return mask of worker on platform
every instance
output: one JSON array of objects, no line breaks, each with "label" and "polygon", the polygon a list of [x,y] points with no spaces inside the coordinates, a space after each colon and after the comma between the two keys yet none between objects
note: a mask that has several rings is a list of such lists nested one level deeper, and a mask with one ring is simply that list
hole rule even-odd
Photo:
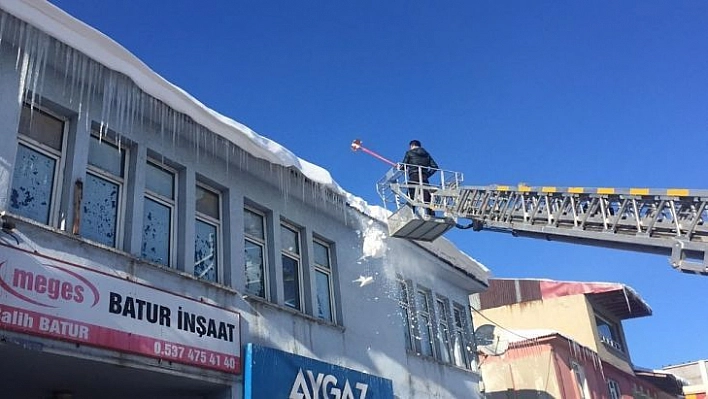
[{"label": "worker on platform", "polygon": [[[438,165],[432,157],[421,145],[420,140],[411,140],[409,144],[409,149],[405,154],[404,158],[399,167],[407,168],[408,180],[408,184],[428,185],[429,181],[429,177],[433,175],[438,169]],[[423,189],[423,201],[430,204],[431,196],[429,190]],[[415,198],[416,187],[409,187],[408,194],[410,198]],[[431,215],[434,213],[429,208],[427,214]]]}]

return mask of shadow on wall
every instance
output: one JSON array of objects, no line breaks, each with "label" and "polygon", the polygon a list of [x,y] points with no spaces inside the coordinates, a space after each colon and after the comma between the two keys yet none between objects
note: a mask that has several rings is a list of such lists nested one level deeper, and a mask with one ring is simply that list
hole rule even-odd
[{"label": "shadow on wall", "polygon": [[548,392],[536,390],[525,389],[517,390],[509,389],[505,391],[487,392],[485,396],[488,399],[554,399],[554,396],[550,395]]}]

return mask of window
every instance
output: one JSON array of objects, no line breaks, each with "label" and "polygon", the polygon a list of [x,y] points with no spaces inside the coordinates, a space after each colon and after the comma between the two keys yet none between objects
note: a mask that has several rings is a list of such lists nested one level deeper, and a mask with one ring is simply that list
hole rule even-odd
[{"label": "window", "polygon": [[438,351],[440,360],[446,363],[451,363],[450,346],[450,335],[449,312],[449,307],[448,302],[445,298],[438,297],[436,300],[436,304],[438,320],[437,339]]},{"label": "window", "polygon": [[145,197],[143,213],[143,232],[141,254],[142,258],[167,266],[172,266],[174,248],[175,202],[175,172],[152,162],[147,162],[146,175]]},{"label": "window", "polygon": [[268,292],[268,285],[266,269],[266,248],[265,219],[264,215],[255,211],[248,209],[244,209],[245,265],[245,291],[250,294],[264,298],[267,298]]},{"label": "window", "polygon": [[31,110],[28,105],[24,105],[21,112],[19,131],[19,142],[15,161],[9,206],[12,212],[18,215],[29,218],[44,224],[50,224],[56,211],[58,193],[60,189],[60,176],[62,165],[64,142],[65,121],[36,108]]},{"label": "window", "polygon": [[624,347],[623,347],[619,332],[619,329],[616,324],[602,318],[596,315],[596,323],[599,336],[602,343],[620,352],[624,352]]},{"label": "window", "polygon": [[398,285],[399,283],[399,307],[401,312],[401,316],[403,324],[404,334],[406,346],[407,349],[411,350],[413,349],[412,340],[410,317],[411,317],[410,310],[410,306],[407,283],[404,280],[399,278]]},{"label": "window", "polygon": [[216,282],[218,277],[219,255],[221,228],[220,219],[221,214],[220,195],[216,191],[201,185],[197,185],[196,190],[196,205],[195,238],[194,275],[198,278]]},{"label": "window", "polygon": [[313,241],[314,257],[315,274],[316,292],[316,316],[324,320],[334,321],[333,304],[332,270],[331,261],[330,246],[319,240]]},{"label": "window", "polygon": [[432,323],[430,311],[430,294],[426,291],[419,289],[416,294],[416,301],[418,320],[419,346],[419,353],[426,356],[433,356],[433,338]]},{"label": "window", "polygon": [[285,225],[281,225],[281,239],[282,247],[281,251],[282,265],[282,272],[284,288],[284,304],[289,307],[300,310],[302,302],[301,295],[301,278],[300,235],[298,231],[291,227]]},{"label": "window", "polygon": [[584,399],[589,399],[590,397],[589,390],[586,378],[583,367],[579,365],[579,364],[575,362],[571,362],[571,367],[576,380],[576,384],[578,391],[579,398]]},{"label": "window", "polygon": [[459,367],[470,368],[471,366],[467,341],[466,337],[468,336],[469,326],[466,315],[467,314],[462,306],[455,304],[453,307],[453,356],[454,364]]},{"label": "window", "polygon": [[124,188],[125,184],[126,150],[105,137],[98,137],[92,135],[89,140],[88,168],[84,184],[81,211],[80,235],[86,238],[108,246],[115,247],[121,246],[120,239],[121,227],[119,221],[122,220]]},{"label": "window", "polygon": [[621,393],[620,388],[618,382],[610,379],[608,379],[607,382],[609,393],[609,398],[612,399],[621,399]]}]

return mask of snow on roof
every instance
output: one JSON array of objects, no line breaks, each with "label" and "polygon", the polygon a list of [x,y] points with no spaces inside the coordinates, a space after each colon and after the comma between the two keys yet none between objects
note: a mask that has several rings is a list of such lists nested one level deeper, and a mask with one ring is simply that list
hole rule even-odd
[{"label": "snow on roof", "polygon": [[504,334],[505,339],[507,339],[509,343],[514,343],[537,339],[554,335],[564,336],[559,331],[550,329],[508,329]]},{"label": "snow on roof", "polygon": [[[47,1],[30,0],[0,0],[0,8],[91,58],[99,63],[127,76],[143,91],[161,101],[176,111],[188,115],[197,123],[238,146],[253,156],[284,167],[292,167],[298,169],[306,178],[323,185],[344,196],[351,207],[366,215],[385,223],[391,212],[382,207],[369,205],[366,201],[346,191],[338,185],[326,169],[300,158],[279,143],[260,135],[248,127],[209,108],[191,95],[162,77],[120,44],[94,28],[73,17],[64,11]],[[470,273],[486,282],[489,270],[480,263],[463,253],[447,240],[443,238],[438,240],[433,244],[423,244],[422,246],[441,258]]]},{"label": "snow on roof", "polygon": [[0,0],[0,8],[26,22],[104,65],[131,78],[143,91],[162,101],[175,110],[188,115],[196,122],[237,145],[254,156],[287,167],[295,167],[311,180],[330,187],[343,194],[344,192],[325,169],[298,157],[282,145],[258,134],[246,126],[209,108],[185,91],[163,78],[125,48],[103,33],[71,16],[64,11],[46,1],[32,1]]},{"label": "snow on roof", "polygon": [[480,300],[483,308],[490,308],[517,303],[569,296],[584,295],[592,298],[593,302],[600,305],[607,311],[622,319],[647,316],[652,314],[651,308],[639,295],[633,288],[621,283],[562,281],[543,279],[520,278],[522,279],[496,278],[489,280],[490,289],[480,295]]}]

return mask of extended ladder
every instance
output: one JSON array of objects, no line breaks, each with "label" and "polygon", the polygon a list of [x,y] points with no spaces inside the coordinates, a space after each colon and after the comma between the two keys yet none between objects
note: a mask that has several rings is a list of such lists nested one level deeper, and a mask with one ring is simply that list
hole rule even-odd
[{"label": "extended ladder", "polygon": [[[440,170],[435,181],[425,185],[407,180],[409,165],[404,165],[400,170],[393,168],[379,181],[377,188],[385,204],[396,206],[389,220],[389,231],[392,236],[431,241],[453,227],[481,229],[506,232],[519,236],[660,254],[670,256],[670,264],[679,271],[708,275],[708,190],[630,188],[626,189],[605,188],[506,186],[499,185],[481,186],[461,186],[462,174]],[[426,208],[435,211],[434,217],[425,213]],[[430,201],[424,201],[424,191],[429,193]],[[471,222],[464,226],[460,224],[460,218]]]}]

